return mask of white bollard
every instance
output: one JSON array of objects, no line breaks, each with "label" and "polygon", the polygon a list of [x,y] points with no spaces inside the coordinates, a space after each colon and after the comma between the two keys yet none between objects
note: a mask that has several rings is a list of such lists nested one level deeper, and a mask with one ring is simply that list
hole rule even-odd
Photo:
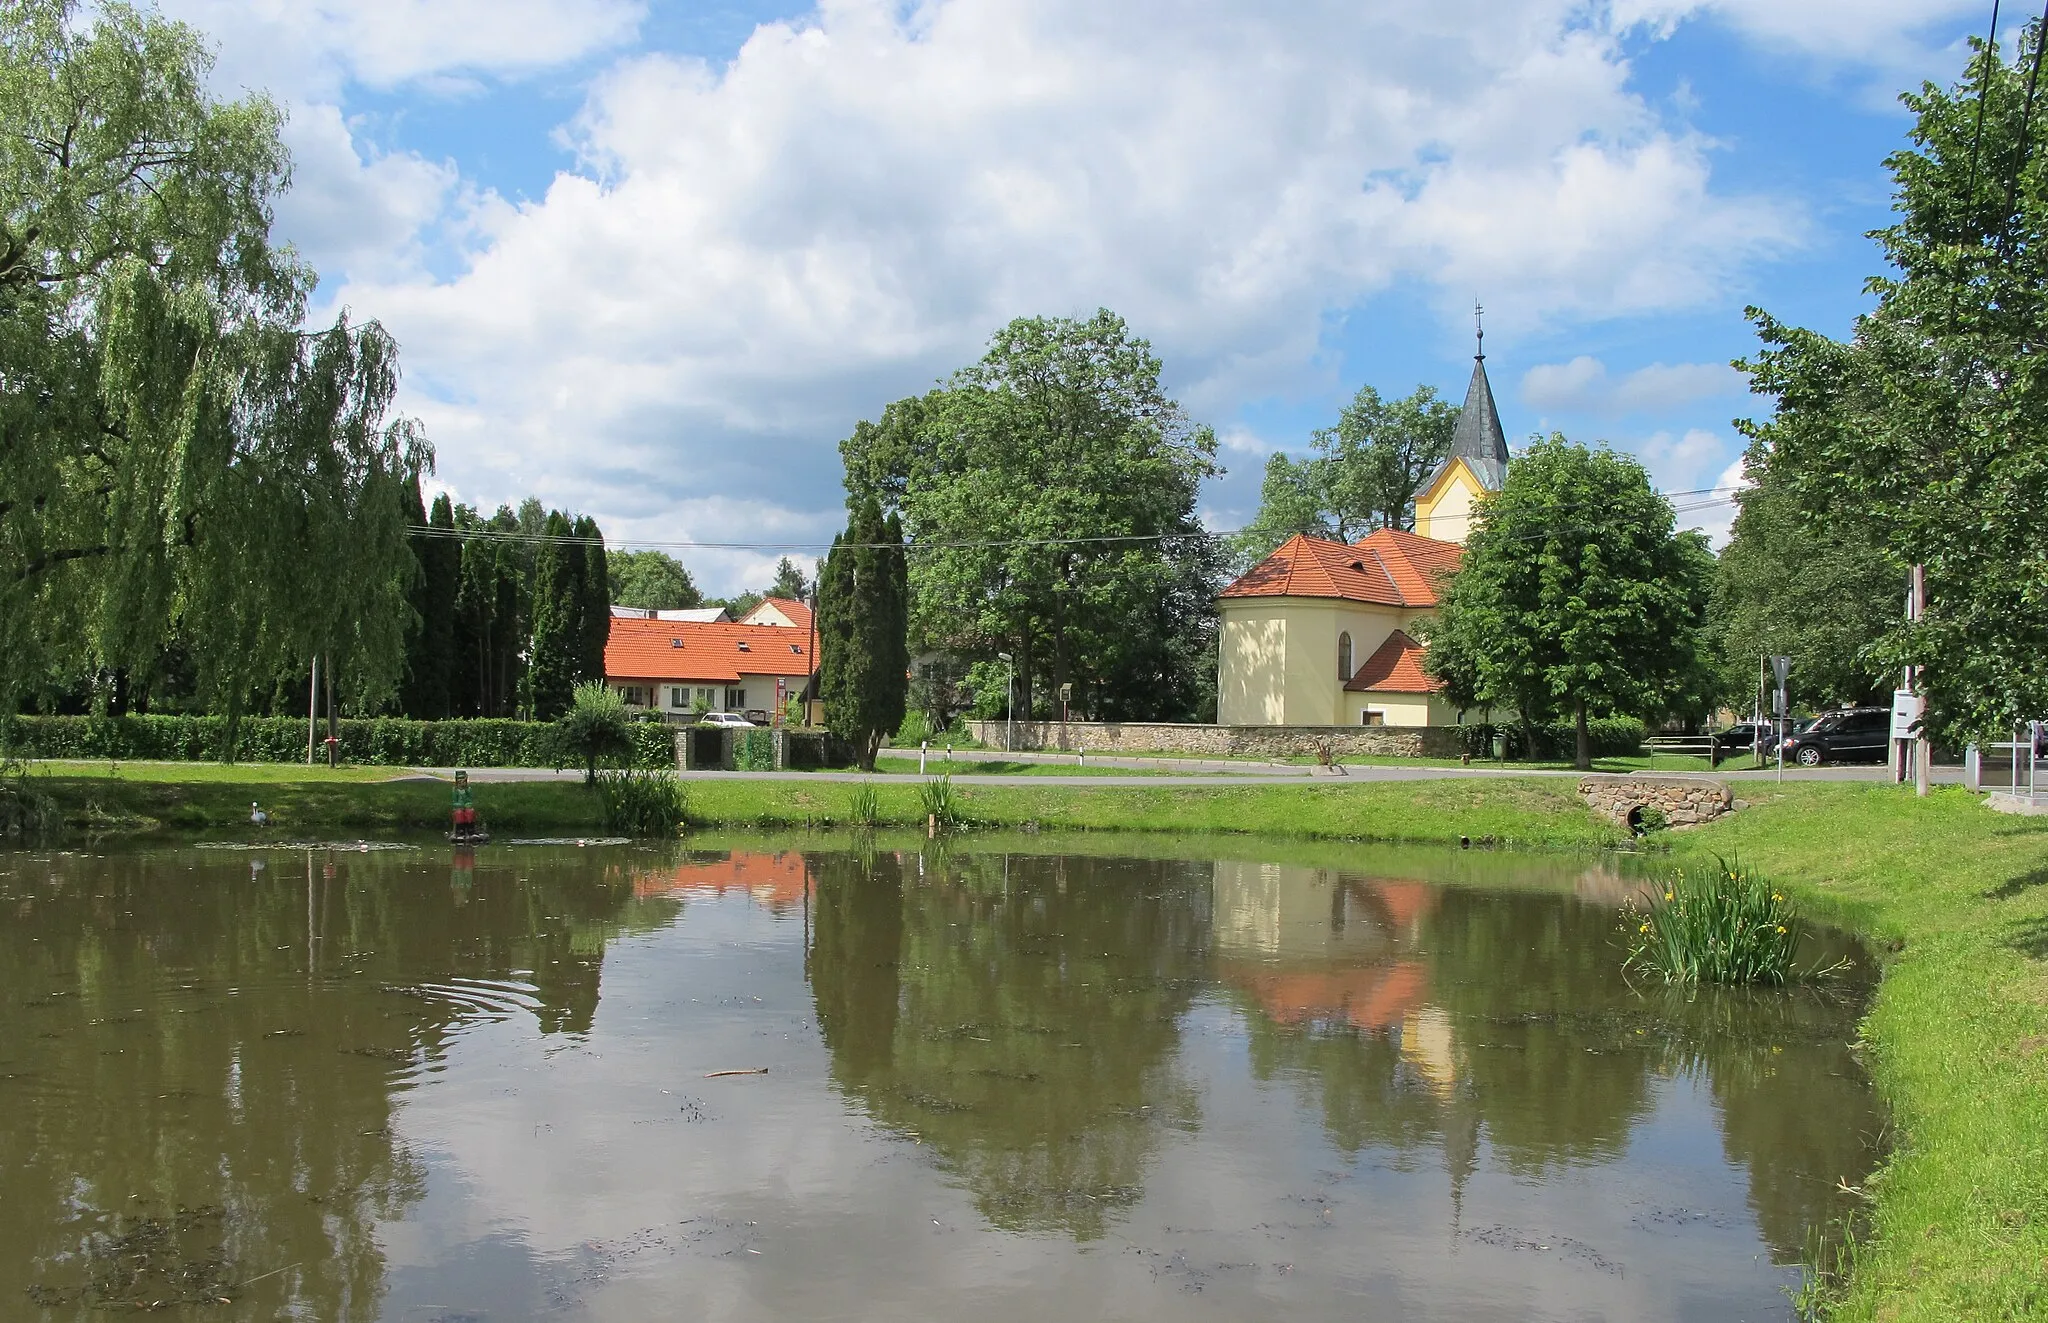
[{"label": "white bollard", "polygon": [[928,750],[928,741],[921,743],[920,748],[919,771],[920,776],[924,775],[926,771],[926,762]]}]

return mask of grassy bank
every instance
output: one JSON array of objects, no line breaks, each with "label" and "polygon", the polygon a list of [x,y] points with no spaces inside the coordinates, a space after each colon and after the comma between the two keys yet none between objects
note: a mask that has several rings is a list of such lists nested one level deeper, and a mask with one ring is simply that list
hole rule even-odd
[{"label": "grassy bank", "polygon": [[[968,822],[975,829],[1259,834],[1302,839],[1488,843],[1545,848],[1598,848],[1619,843],[1621,834],[1580,809],[1572,782],[1562,779],[1379,782],[1340,786],[1301,784],[1151,788],[1039,786],[1022,777],[1016,786],[956,786],[954,794]],[[203,775],[186,771],[202,765],[123,765],[120,775],[38,775],[34,783],[56,797],[73,831],[139,836],[168,835],[250,840],[440,831],[448,821],[447,784],[428,780],[370,780],[353,769],[208,768]],[[694,827],[799,828],[849,825],[855,782],[732,780],[689,781],[689,820]],[[576,836],[603,830],[597,798],[576,782],[479,783],[475,787],[477,808],[495,834]],[[921,827],[925,814],[916,777],[873,782],[884,826]],[[248,822],[250,801],[260,802],[272,823],[259,829]]]},{"label": "grassy bank", "polygon": [[1866,1061],[1893,1111],[1895,1156],[1868,1184],[1871,1235],[1834,1295],[1835,1317],[1856,1320],[2048,1319],[2048,963],[2048,819],[1993,814],[1960,788],[1940,790],[1924,801],[1889,786],[1814,783],[1795,786],[1705,830],[1672,838],[1678,857],[1731,854],[1782,882],[1811,904],[1897,948],[1863,1030]]}]

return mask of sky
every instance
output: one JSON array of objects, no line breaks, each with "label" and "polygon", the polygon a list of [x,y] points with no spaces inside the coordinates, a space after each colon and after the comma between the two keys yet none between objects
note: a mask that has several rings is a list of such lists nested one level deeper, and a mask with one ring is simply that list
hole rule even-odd
[{"label": "sky", "polygon": [[1296,0],[1287,5],[1165,0],[706,0],[161,0],[217,46],[217,93],[265,92],[285,108],[295,183],[277,207],[277,229],[322,273],[314,316],[380,320],[399,340],[405,374],[398,409],[422,421],[439,457],[433,485],[486,510],[527,497],[595,516],[613,544],[742,543],[675,550],[709,593],[765,584],[781,551],[829,541],[844,521],[836,444],[860,421],[976,359],[991,333],[1014,317],[1116,311],[1156,347],[1172,394],[1221,438],[1224,473],[1202,495],[1207,525],[1232,530],[1254,514],[1267,455],[1301,451],[1363,384],[1396,396],[1425,383],[1457,402],[1472,372],[1474,302],[1485,304],[1487,366],[1511,443],[1554,430],[1638,455],[1689,522],[1724,537],[1742,444],[1732,421],[1769,411],[1729,364],[1754,346],[1746,306],[1834,335],[1847,334],[1880,259],[1866,232],[1887,222],[1884,159],[1910,131],[1899,90],[1954,79],[1991,6],[1954,0]]}]

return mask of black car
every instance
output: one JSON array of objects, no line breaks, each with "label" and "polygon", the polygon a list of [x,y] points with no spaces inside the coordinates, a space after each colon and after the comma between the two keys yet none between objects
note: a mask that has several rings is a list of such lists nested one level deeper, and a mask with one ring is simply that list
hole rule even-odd
[{"label": "black car", "polygon": [[1806,730],[1787,736],[1782,753],[1786,760],[1808,768],[1829,762],[1883,762],[1889,758],[1891,712],[1882,708],[1857,708],[1829,712],[1818,717]]}]

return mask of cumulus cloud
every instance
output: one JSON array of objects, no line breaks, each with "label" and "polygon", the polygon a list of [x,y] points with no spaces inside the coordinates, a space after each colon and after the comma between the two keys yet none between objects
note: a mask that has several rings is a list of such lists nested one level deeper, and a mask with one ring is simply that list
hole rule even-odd
[{"label": "cumulus cloud", "polygon": [[1641,24],[1667,31],[1686,19],[1718,19],[1761,47],[1833,68],[1849,62],[1892,70],[1919,65],[1944,42],[1939,33],[1959,19],[1978,21],[1985,10],[1974,0],[1612,0],[1612,14],[1619,25]]},{"label": "cumulus cloud", "polygon": [[407,349],[408,405],[431,424],[452,486],[480,496],[542,489],[632,536],[737,540],[777,508],[788,526],[828,533],[838,520],[836,441],[860,418],[974,356],[987,333],[1012,316],[1116,308],[1161,349],[1184,400],[1205,416],[1313,377],[1324,319],[1401,279],[1444,291],[1446,307],[1482,288],[1499,329],[1698,305],[1714,299],[1732,272],[1800,241],[1803,217],[1782,199],[1730,194],[1712,185],[1708,144],[1653,112],[1630,90],[1621,32],[1571,0],[1453,0],[1428,6],[1170,4],[941,0],[907,11],[893,0],[828,0],[807,20],[761,26],[728,65],[658,54],[631,57],[603,74],[565,134],[578,159],[536,202],[481,208],[463,269],[449,279],[352,274],[340,297],[391,324]]},{"label": "cumulus cloud", "polygon": [[1747,376],[1726,364],[1710,363],[1652,364],[1613,380],[1598,358],[1581,355],[1561,364],[1540,364],[1526,371],[1521,381],[1521,396],[1528,405],[1539,410],[1612,416],[1667,410],[1699,400],[1744,394],[1748,389]]}]

